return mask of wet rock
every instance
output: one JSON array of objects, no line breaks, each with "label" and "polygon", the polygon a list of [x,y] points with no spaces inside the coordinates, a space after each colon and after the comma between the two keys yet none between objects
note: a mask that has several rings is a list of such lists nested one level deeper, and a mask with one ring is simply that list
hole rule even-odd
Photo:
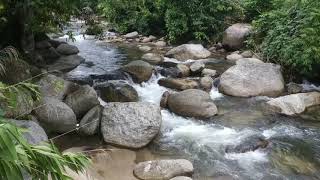
[{"label": "wet rock", "polygon": [[100,83],[96,85],[95,84],[95,88],[98,92],[98,93],[102,100],[103,100],[106,102],[136,102],[140,99],[139,98],[137,91],[130,85],[125,81],[117,80],[112,80],[114,81],[109,81],[104,83]]},{"label": "wet rock", "polygon": [[103,111],[101,123],[101,131],[103,135],[105,142],[122,146],[130,148],[140,148],[145,146],[150,143],[153,138],[159,133],[162,119],[159,106],[154,104],[138,102],[140,103],[130,102],[132,103],[108,103]]},{"label": "wet rock", "polygon": [[163,61],[163,57],[161,55],[153,53],[148,53],[142,56],[142,60],[143,60],[151,64],[155,65],[159,64]]},{"label": "wet rock", "polygon": [[67,43],[63,41],[55,40],[50,39],[50,40],[47,41],[51,44],[52,47],[56,48],[60,45],[63,44],[67,44]]},{"label": "wet rock", "polygon": [[206,92],[201,90],[191,89],[190,90],[186,90],[178,93],[172,94],[169,96],[168,101],[168,105],[170,110],[179,115],[184,116],[190,117],[205,118],[203,119],[209,118],[217,114],[218,111],[216,106],[211,99],[210,95]]},{"label": "wet rock", "polygon": [[208,77],[204,77],[200,78],[200,86],[203,90],[208,92],[212,89],[214,80],[210,77],[206,76]]},{"label": "wet rock", "polygon": [[185,44],[181,45],[172,49],[168,52],[166,54],[167,57],[174,58],[178,60],[183,61],[191,59],[195,60],[199,59],[203,59],[208,58],[211,54],[211,52],[206,49],[200,44]]},{"label": "wet rock", "polygon": [[147,52],[152,50],[152,48],[148,46],[142,46],[138,48],[140,49],[138,50],[144,51],[142,52]]},{"label": "wet rock", "polygon": [[176,66],[178,70],[179,70],[181,75],[179,76],[182,77],[188,77],[190,74],[190,69],[187,65],[181,64],[177,64],[177,66]]},{"label": "wet rock", "polygon": [[57,52],[63,55],[72,55],[77,54],[79,53],[79,49],[75,46],[67,44],[63,44],[65,43],[61,44],[56,48]]},{"label": "wet rock", "polygon": [[135,31],[130,33],[129,33],[123,36],[127,39],[133,39],[138,37],[139,33]]},{"label": "wet rock", "polygon": [[83,86],[82,86],[76,91],[70,94],[66,97],[65,102],[74,112],[75,113],[77,118],[80,119],[91,109],[97,105],[100,105],[96,91],[91,87],[89,85],[85,85]]},{"label": "wet rock", "polygon": [[305,93],[293,94],[276,98],[269,101],[267,103],[271,108],[273,110],[282,114],[289,115],[294,115],[299,114],[303,112],[309,107],[317,105],[320,105],[320,92],[311,92],[309,93]]},{"label": "wet rock", "polygon": [[227,56],[226,59],[231,62],[235,62],[234,63],[240,59],[244,58],[243,57],[242,55],[236,54],[231,54]]},{"label": "wet rock", "polygon": [[201,71],[205,68],[205,64],[202,62],[197,62],[193,63],[190,67],[190,69],[193,74],[197,74],[202,72]]},{"label": "wet rock", "polygon": [[199,86],[197,81],[192,80],[188,79],[174,78],[163,78],[158,81],[158,84],[165,87],[182,91],[182,90],[193,89],[197,89]]},{"label": "wet rock", "polygon": [[39,90],[42,96],[45,97],[50,97],[62,100],[66,97],[65,96],[75,91],[79,88],[79,86],[71,82],[65,80],[59,77],[55,76],[51,74],[47,74],[49,75],[45,76],[38,81],[37,84],[39,86]]},{"label": "wet rock", "polygon": [[164,47],[168,44],[164,41],[156,41],[158,42],[154,43],[155,46],[160,47]]},{"label": "wet rock", "polygon": [[99,81],[115,80],[125,80],[127,78],[125,74],[120,70],[114,70],[116,71],[112,71],[105,73],[107,74],[95,75],[90,75],[91,78]]},{"label": "wet rock", "polygon": [[149,80],[152,75],[153,71],[153,65],[152,67],[149,63],[139,60],[137,61],[133,61],[130,63],[122,67],[122,69],[123,71],[128,73],[131,75],[132,75],[134,81],[138,83],[141,83]]},{"label": "wet rock", "polygon": [[244,58],[252,58],[253,56],[253,55],[252,51],[248,50],[243,52],[242,51],[241,56]]},{"label": "wet rock", "polygon": [[291,82],[292,83],[287,84],[287,92],[290,94],[294,94],[301,93],[303,91],[303,87],[302,85]]},{"label": "wet rock", "polygon": [[167,108],[168,104],[168,98],[170,94],[167,90],[166,92],[164,92],[161,98],[160,105],[161,108]]},{"label": "wet rock", "polygon": [[219,90],[224,93],[228,95],[241,97],[262,96],[278,96],[283,92],[284,88],[284,80],[280,70],[280,67],[274,64],[268,63],[253,63],[241,63],[231,67],[225,72],[221,75],[220,79],[220,83]]},{"label": "wet rock", "polygon": [[78,55],[68,55],[70,56],[65,56],[61,57],[55,62],[52,64],[48,66],[48,70],[51,71],[55,71],[55,70],[59,71],[66,72],[70,71],[74,69],[81,64],[85,62],[85,59],[82,57]]},{"label": "wet rock", "polygon": [[174,78],[180,78],[182,77],[182,73],[181,72],[178,68],[174,67],[169,67],[171,68],[162,68],[160,71],[160,73],[162,76]]},{"label": "wet rock", "polygon": [[98,105],[97,105],[89,111],[87,113],[81,120],[80,123],[80,127],[79,132],[83,135],[87,135],[89,136],[97,134],[99,132],[101,116],[102,114],[102,106]]},{"label": "wet rock", "polygon": [[192,178],[184,176],[177,176],[179,177],[175,177],[169,180],[192,180]]},{"label": "wet rock", "polygon": [[208,69],[203,69],[201,73],[202,76],[205,77],[215,77],[217,75],[217,71],[216,70]]},{"label": "wet rock", "polygon": [[40,125],[35,122],[28,120],[27,121],[23,120],[7,120],[11,123],[12,123],[21,128],[26,129],[25,133],[24,131],[23,134],[24,138],[28,141],[27,142],[33,145],[38,145],[44,142],[48,141],[48,139],[47,135],[44,130]]},{"label": "wet rock", "polygon": [[243,46],[244,48],[244,43],[246,39],[250,34],[252,30],[252,26],[248,24],[244,24],[239,23],[235,24],[226,29],[226,30],[224,33],[222,45],[230,49],[241,49]]},{"label": "wet rock", "polygon": [[36,52],[42,56],[46,64],[50,64],[56,61],[61,55],[57,52],[55,48],[51,47],[52,48],[44,49],[40,49],[36,51]]},{"label": "wet rock", "polygon": [[35,48],[38,49],[47,49],[53,46],[46,40],[44,40],[42,41],[36,42],[35,44]]},{"label": "wet rock", "polygon": [[225,153],[244,153],[252,151],[255,151],[259,149],[265,149],[269,145],[269,141],[264,139],[263,137],[257,136],[252,136],[254,137],[249,137],[246,139],[240,142],[241,143],[234,146],[228,146],[225,151],[227,152]]},{"label": "wet rock", "polygon": [[34,112],[35,117],[37,118],[39,122],[47,131],[51,132],[64,133],[76,128],[77,123],[76,116],[70,107],[64,103],[56,99],[50,98],[44,98],[41,104],[40,108],[35,109]]},{"label": "wet rock", "polygon": [[155,36],[149,35],[151,36],[143,38],[141,42],[144,43],[148,43],[153,41],[157,39]]},{"label": "wet rock", "polygon": [[192,163],[190,161],[182,159],[178,159],[176,160],[158,160],[152,161],[142,162],[136,165],[134,169],[134,173],[139,179],[148,180],[168,180],[175,177],[180,176],[188,175],[192,175],[193,171],[194,171]]}]

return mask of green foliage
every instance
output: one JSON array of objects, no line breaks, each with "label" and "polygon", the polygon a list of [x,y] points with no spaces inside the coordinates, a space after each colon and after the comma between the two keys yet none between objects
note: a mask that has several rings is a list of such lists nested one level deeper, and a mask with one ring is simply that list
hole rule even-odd
[{"label": "green foliage", "polygon": [[271,10],[272,10],[273,6],[273,1],[275,0],[241,0],[241,5],[245,14],[245,20],[249,22],[250,22],[255,19],[262,14]]},{"label": "green foliage", "polygon": [[274,1],[276,9],[272,10],[261,15],[254,23],[256,29],[256,33],[254,39],[256,44],[258,44],[261,51],[266,58],[283,66],[289,72],[305,75],[312,77],[320,77],[320,70],[319,72],[320,63],[320,1],[316,0],[288,0],[286,1]]},{"label": "green foliage", "polygon": [[145,34],[154,33],[161,33],[164,27],[164,18],[163,20],[164,13],[164,9],[162,5],[162,0],[101,0],[99,6],[109,21],[115,25],[118,31],[123,33],[133,31],[138,31]]},{"label": "green foliage", "polygon": [[86,34],[91,35],[99,35],[103,34],[103,29],[100,25],[96,24],[93,25],[88,27],[86,31]]},{"label": "green foliage", "polygon": [[53,144],[31,145],[24,139],[22,134],[22,130],[7,122],[1,118],[0,123],[0,179],[5,180],[23,180],[23,174],[28,173],[34,180],[41,179],[48,179],[49,174],[52,180],[70,180],[72,179],[65,174],[66,168],[70,168],[72,170],[76,172],[83,171],[86,166],[88,165],[89,161],[86,156],[81,154],[77,154],[69,153],[61,154]]}]

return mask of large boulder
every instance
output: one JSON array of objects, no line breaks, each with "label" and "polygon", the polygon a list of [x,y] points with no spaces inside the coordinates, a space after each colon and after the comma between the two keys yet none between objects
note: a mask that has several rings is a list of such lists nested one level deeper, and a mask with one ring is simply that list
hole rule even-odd
[{"label": "large boulder", "polygon": [[98,133],[100,125],[100,123],[102,112],[102,107],[99,105],[97,105],[89,111],[88,112],[81,120],[80,123],[80,127],[79,132],[84,135],[88,135],[90,136],[95,134]]},{"label": "large boulder", "polygon": [[191,176],[194,170],[192,163],[190,161],[183,159],[178,159],[176,160],[158,160],[152,161],[142,162],[136,165],[134,169],[134,173],[139,179],[148,180],[169,180],[172,178],[179,176]]},{"label": "large boulder", "polygon": [[34,114],[37,119],[40,123],[47,131],[51,132],[64,133],[76,128],[77,126],[77,122],[76,117],[74,113],[70,107],[64,103],[56,99],[52,98],[44,98],[42,101],[40,108],[38,108],[34,110]]},{"label": "large boulder", "polygon": [[70,94],[66,97],[65,102],[74,112],[75,113],[77,118],[80,119],[91,109],[97,105],[100,104],[98,98],[96,91],[91,87],[89,85],[85,85],[83,86],[82,86],[76,91]]},{"label": "large boulder", "polygon": [[77,54],[79,53],[79,49],[75,46],[67,44],[63,44],[65,43],[61,44],[56,48],[57,52],[63,55],[72,55]]},{"label": "large boulder", "polygon": [[241,97],[262,96],[271,96],[271,97],[280,95],[284,89],[284,80],[279,66],[269,63],[256,63],[248,62],[246,63],[238,63],[237,65],[233,66],[221,75],[220,82],[219,90],[224,93],[228,95]]},{"label": "large boulder", "polygon": [[132,75],[134,81],[138,83],[141,83],[147,81],[151,78],[153,71],[154,68],[149,63],[139,60],[137,61],[133,61],[130,63],[122,67],[122,69],[123,71],[128,73],[131,75]]},{"label": "large boulder", "polygon": [[38,49],[48,49],[53,46],[51,44],[49,41],[45,40],[41,41],[35,43],[35,48]]},{"label": "large boulder", "polygon": [[54,47],[51,47],[47,49],[38,49],[36,52],[43,57],[44,60],[46,64],[50,64],[54,62],[61,56],[56,50]]},{"label": "large boulder", "polygon": [[173,78],[163,78],[158,81],[158,84],[165,87],[182,91],[182,90],[193,89],[197,89],[199,86],[198,82],[194,80],[189,79]]},{"label": "large boulder", "polygon": [[252,30],[252,26],[248,24],[236,23],[238,24],[235,24],[226,29],[225,33],[224,31],[223,41],[223,45],[228,48],[231,49],[241,49],[243,46],[244,48],[244,43],[247,37],[248,36],[249,36]]},{"label": "large boulder", "polygon": [[213,102],[208,93],[204,91],[195,89],[190,89],[178,93],[172,94],[168,97],[168,106],[170,110],[179,115],[183,116],[200,118],[204,119],[209,118],[217,114],[218,111],[216,106]]},{"label": "large boulder", "polygon": [[143,60],[151,64],[155,65],[159,64],[163,61],[163,57],[161,55],[153,53],[146,53],[148,54],[144,54],[142,57],[142,61]]},{"label": "large boulder", "polygon": [[174,58],[178,60],[183,61],[191,59],[195,60],[208,58],[211,54],[211,52],[206,49],[200,44],[184,44],[170,50],[170,51],[166,53],[166,56],[169,57]]},{"label": "large boulder", "polygon": [[312,106],[319,105],[320,105],[320,92],[312,92],[308,93],[305,93],[293,94],[281,97],[276,98],[269,101],[267,103],[272,109],[279,113],[287,115],[295,115],[299,114],[303,112],[308,108]]},{"label": "large boulder", "polygon": [[107,102],[136,102],[140,99],[139,98],[137,91],[130,85],[125,81],[117,80],[113,80],[105,83],[102,83],[95,85],[95,89],[97,90],[99,95],[101,98],[103,100]]},{"label": "large boulder", "polygon": [[48,66],[48,70],[51,71],[59,71],[66,72],[70,71],[74,69],[81,64],[85,62],[85,59],[82,57],[78,55],[68,55],[70,56],[65,56],[61,57],[55,62],[52,64]]},{"label": "large boulder", "polygon": [[50,97],[55,98],[61,100],[63,100],[66,96],[67,95],[73,92],[79,88],[78,85],[75,84],[71,82],[65,80],[61,78],[51,74],[48,74],[40,79],[37,83],[40,92],[43,97]]},{"label": "large boulder", "polygon": [[27,142],[33,145],[38,145],[44,142],[48,141],[48,139],[47,135],[44,130],[40,125],[35,122],[31,121],[19,120],[7,120],[11,123],[21,128],[26,129],[23,133],[24,138],[28,141]]},{"label": "large boulder", "polygon": [[145,146],[150,143],[155,136],[159,133],[160,128],[162,119],[161,117],[160,108],[156,105],[148,103],[140,103],[132,102],[130,103],[108,103],[103,111],[101,122],[101,131],[103,135],[105,142],[122,146],[130,148],[140,148]]}]

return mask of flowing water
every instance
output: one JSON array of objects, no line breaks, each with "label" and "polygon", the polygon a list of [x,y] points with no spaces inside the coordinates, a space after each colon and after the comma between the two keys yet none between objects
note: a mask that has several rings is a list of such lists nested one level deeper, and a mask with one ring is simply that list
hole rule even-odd
[{"label": "flowing water", "polygon": [[[310,113],[299,117],[289,117],[273,114],[265,110],[264,104],[269,98],[265,97],[243,98],[230,97],[222,94],[214,87],[210,93],[211,97],[217,105],[219,112],[217,116],[207,121],[202,121],[197,119],[181,117],[166,110],[161,111],[163,120],[160,134],[144,151],[152,154],[152,158],[158,159],[173,158],[186,158],[194,163],[195,171],[193,179],[200,180],[206,180],[218,178],[224,179],[263,180],[271,180],[320,179],[320,124],[319,107],[315,107]],[[134,48],[121,48],[115,45],[100,42],[90,38],[84,39],[82,35],[78,35],[74,44],[79,47],[82,56],[86,59],[85,63],[66,75],[74,79],[96,75],[102,75],[116,70],[123,64],[140,57],[141,53]],[[149,81],[140,85],[135,84],[128,80],[138,92],[141,101],[159,104],[162,94],[169,89],[157,85],[157,81],[162,77],[158,75],[154,75]],[[254,143],[262,139],[269,140],[269,146],[264,149],[242,152],[232,150],[239,146]],[[218,67],[223,68],[230,65],[224,66],[219,60]],[[141,157],[136,161],[150,160]],[[213,62],[210,66],[216,66]]]}]

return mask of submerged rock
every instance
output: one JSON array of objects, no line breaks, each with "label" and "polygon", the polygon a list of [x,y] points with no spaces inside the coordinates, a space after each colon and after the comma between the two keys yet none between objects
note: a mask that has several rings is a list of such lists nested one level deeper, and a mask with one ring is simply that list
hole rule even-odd
[{"label": "submerged rock", "polygon": [[165,87],[182,91],[182,90],[193,89],[197,89],[199,86],[198,82],[194,80],[188,79],[170,78],[163,78],[158,81],[158,84]]},{"label": "submerged rock", "polygon": [[57,52],[63,55],[72,55],[77,54],[79,53],[79,49],[75,46],[67,44],[63,44],[65,43],[61,44],[56,48]]},{"label": "submerged rock", "polygon": [[166,53],[166,56],[169,57],[174,58],[178,60],[183,61],[191,59],[195,60],[208,58],[211,54],[211,52],[206,49],[200,44],[184,44],[170,50],[170,51]]},{"label": "submerged rock", "polygon": [[139,60],[137,61],[133,61],[130,63],[122,67],[122,69],[123,71],[128,73],[133,76],[133,80],[138,83],[141,83],[147,81],[151,78],[153,71],[153,65],[152,67],[149,63]]},{"label": "submerged rock", "polygon": [[186,90],[178,93],[172,94],[169,96],[168,101],[168,106],[170,110],[179,115],[184,116],[190,117],[205,118],[203,119],[209,118],[217,114],[218,111],[216,106],[207,92],[201,90],[191,89],[190,90]]},{"label": "submerged rock", "polygon": [[240,48],[244,47],[244,43],[246,39],[250,34],[252,30],[253,29],[251,25],[247,24],[246,24],[239,23],[235,24],[226,29],[225,33],[224,31],[223,41],[224,42],[222,42],[224,46],[230,49],[242,49]]},{"label": "submerged rock", "polygon": [[34,113],[37,119],[40,123],[47,131],[51,132],[64,133],[76,128],[77,124],[76,116],[70,107],[64,103],[56,99],[50,98],[44,98],[42,101],[40,108],[34,109]]},{"label": "submerged rock", "polygon": [[293,94],[281,97],[276,98],[269,101],[266,103],[274,110],[282,114],[289,115],[294,115],[299,114],[303,112],[309,107],[317,105],[320,105],[320,92],[310,92],[312,93],[307,93]]},{"label": "submerged rock", "polygon": [[101,130],[105,142],[122,146],[130,148],[140,148],[145,146],[150,143],[153,138],[159,133],[162,119],[159,106],[154,104],[138,102],[140,103],[130,102],[132,103],[108,103],[105,107],[103,111],[101,122]]},{"label": "submerged rock", "polygon": [[165,92],[164,92],[161,98],[160,105],[161,108],[167,108],[168,103],[168,99],[170,95],[171,94],[167,91]]},{"label": "submerged rock", "polygon": [[140,99],[139,98],[137,91],[130,85],[125,81],[120,81],[115,80],[113,81],[109,81],[105,83],[102,83],[95,85],[95,89],[97,89],[98,93],[102,100],[106,101],[107,102],[136,102]]},{"label": "submerged rock", "polygon": [[152,161],[142,162],[136,165],[134,169],[134,173],[139,179],[148,180],[169,180],[172,178],[179,176],[188,176],[192,175],[193,171],[194,171],[192,163],[190,161],[182,159],[178,159],[176,160],[158,160]]},{"label": "submerged rock", "polygon": [[220,82],[219,90],[228,95],[241,97],[260,96],[277,96],[281,94],[284,90],[284,80],[280,70],[280,67],[270,63],[256,63],[249,62],[245,63],[240,63],[230,68],[225,72],[221,75]]},{"label": "submerged rock", "polygon": [[93,88],[88,85],[83,85],[85,86],[82,86],[76,91],[70,94],[66,97],[65,102],[74,112],[75,113],[77,118],[80,119],[91,109],[97,105],[101,104],[100,103],[96,92]]},{"label": "submerged rock", "polygon": [[234,146],[227,146],[226,150],[226,153],[245,153],[251,151],[255,151],[259,149],[265,149],[269,145],[269,141],[264,139],[263,137],[259,136],[252,136],[254,137],[249,137],[244,140],[238,144]]}]

